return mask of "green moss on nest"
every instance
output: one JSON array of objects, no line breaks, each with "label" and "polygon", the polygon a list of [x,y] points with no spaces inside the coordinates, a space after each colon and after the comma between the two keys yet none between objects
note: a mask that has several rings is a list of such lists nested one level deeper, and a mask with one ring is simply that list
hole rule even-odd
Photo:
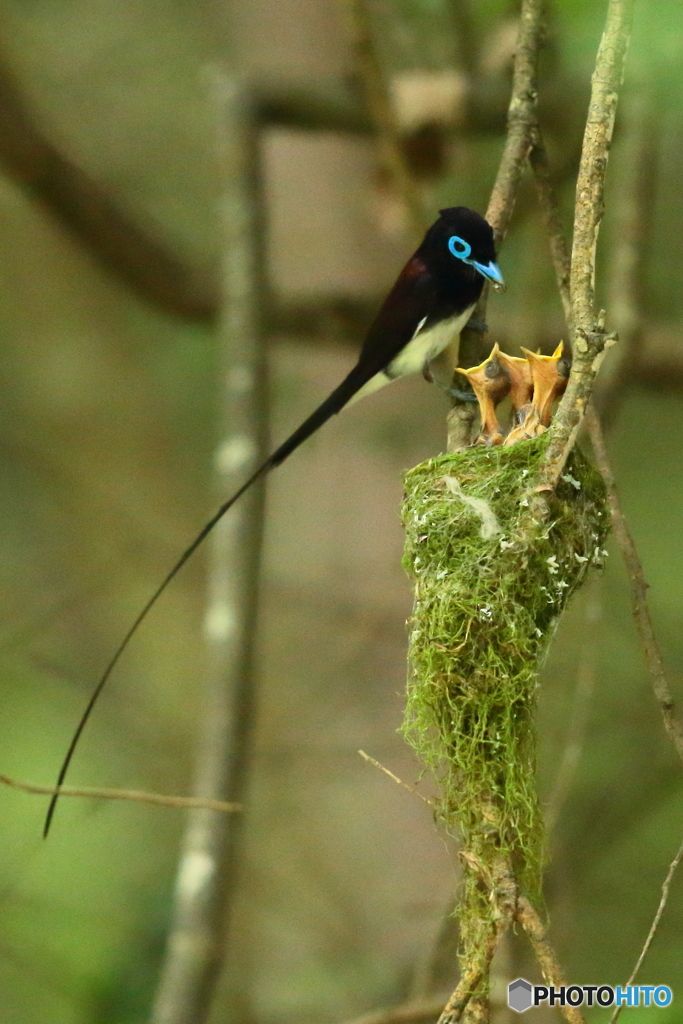
[{"label": "green moss on nest", "polygon": [[425,763],[434,771],[441,788],[440,814],[449,830],[461,834],[464,850],[477,860],[509,856],[520,883],[533,899],[539,894],[545,836],[535,788],[535,739],[533,722],[539,663],[560,613],[592,565],[600,562],[609,521],[602,478],[578,449],[573,451],[556,492],[549,497],[549,514],[542,527],[529,534],[529,489],[548,440],[546,435],[508,448],[475,448],[429,460],[406,474],[403,519],[407,536],[404,566],[415,582],[415,601],[410,638],[411,669],[404,732]]}]

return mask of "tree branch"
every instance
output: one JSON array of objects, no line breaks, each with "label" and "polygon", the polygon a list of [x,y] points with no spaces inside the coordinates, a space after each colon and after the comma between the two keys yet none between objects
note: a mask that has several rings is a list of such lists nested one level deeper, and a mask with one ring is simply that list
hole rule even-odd
[{"label": "tree branch", "polygon": [[583,418],[605,347],[612,340],[605,330],[603,314],[595,309],[594,292],[596,245],[604,207],[604,187],[607,165],[633,14],[634,0],[609,0],[606,23],[597,56],[577,184],[570,283],[572,317],[574,332],[572,369],[568,386],[551,427],[551,437],[537,481],[537,491],[552,490],[561,474]]},{"label": "tree branch", "polygon": [[366,105],[377,134],[380,159],[400,198],[404,203],[411,231],[417,236],[422,234],[427,225],[427,216],[419,189],[409,169],[401,143],[393,109],[376,45],[366,0],[347,0],[351,16],[355,55]]},{"label": "tree branch", "polygon": [[[669,867],[666,877],[662,886],[662,895],[658,907],[645,943],[634,968],[624,988],[632,985],[649,950],[656,933],[669,897],[670,886],[674,875],[683,857],[683,843],[682,843]],[[624,1004],[619,1004],[615,1009],[609,1023],[615,1024],[620,1015]]]},{"label": "tree branch", "polygon": [[[220,501],[229,494],[265,460],[266,448],[265,348],[263,342],[261,311],[264,301],[263,215],[254,113],[249,93],[240,83],[216,70],[215,87],[220,129],[220,153],[223,168],[224,310],[221,324],[223,427],[215,462]],[[255,716],[253,660],[264,491],[257,484],[212,533],[208,600],[204,626],[209,661],[203,734],[198,757],[196,789],[200,795],[216,795],[241,803],[246,790]],[[218,973],[224,961],[231,908],[235,894],[243,829],[243,815],[230,820],[208,811],[196,811],[188,821],[178,870],[174,919],[153,1012],[153,1024],[202,1024],[208,1015]]]},{"label": "tree branch", "polygon": [[129,285],[169,312],[192,319],[208,319],[214,314],[216,284],[209,273],[191,268],[178,258],[157,238],[134,223],[104,188],[66,157],[44,136],[31,117],[10,70],[0,62],[0,160],[6,172],[51,211],[86,247],[104,265]]},{"label": "tree branch", "polygon": [[223,813],[239,812],[243,809],[243,805],[209,798],[165,795],[142,791],[94,787],[58,787],[46,787],[18,781],[5,775],[0,775],[0,783],[27,793],[52,796],[59,792],[59,796],[119,800],[188,809],[197,808],[208,809]]},{"label": "tree branch", "polygon": [[599,419],[595,411],[590,406],[585,416],[597,464],[607,487],[608,499],[614,533],[627,569],[631,590],[634,617],[656,699],[659,705],[666,730],[682,762],[683,760],[683,727],[677,716],[673,696],[666,677],[662,656],[656,639],[647,601],[647,585],[639,556],[620,506],[614,475],[609,460]]},{"label": "tree branch", "polygon": [[598,630],[602,617],[602,603],[600,581],[596,581],[586,594],[583,619],[582,644],[577,672],[572,705],[563,752],[551,794],[547,804],[545,818],[547,831],[551,834],[559,818],[560,812],[571,789],[582,754],[583,744],[596,677],[596,664],[599,641]]},{"label": "tree branch", "polygon": [[[531,148],[537,123],[537,75],[538,51],[541,39],[543,6],[540,0],[522,0],[518,40],[515,52],[512,91],[508,110],[506,142],[485,217],[493,228],[497,249],[502,244],[514,209],[525,164]],[[455,451],[469,443],[469,431],[473,418],[472,404],[456,399],[448,423],[449,451]],[[485,345],[481,331],[466,327],[461,333],[458,366],[466,367],[478,364],[483,357]],[[485,323],[489,288],[485,287],[474,314],[477,320]]]},{"label": "tree branch", "polygon": [[[516,918],[522,926],[531,944],[545,979],[549,985],[558,988],[567,984],[555,952],[548,940],[546,930],[539,916],[530,901],[525,896],[520,896],[517,905]],[[577,1008],[567,1005],[560,1008],[561,1012],[568,1024],[584,1024],[584,1018]]]},{"label": "tree branch", "polygon": [[638,380],[643,364],[643,347],[644,333],[643,316],[647,242],[652,230],[653,208],[656,186],[656,160],[655,156],[656,122],[648,84],[638,83],[637,89],[631,91],[626,107],[626,125],[622,135],[620,169],[620,188],[615,196],[614,241],[610,263],[609,290],[610,318],[619,334],[618,357],[609,361],[596,386],[595,403],[605,423],[611,422],[617,414],[625,393],[625,384],[630,380]]}]

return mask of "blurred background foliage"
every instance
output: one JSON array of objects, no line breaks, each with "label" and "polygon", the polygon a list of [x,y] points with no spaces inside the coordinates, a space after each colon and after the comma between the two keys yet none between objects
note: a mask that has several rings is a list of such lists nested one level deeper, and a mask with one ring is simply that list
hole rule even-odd
[{"label": "blurred background foliage", "polygon": [[[347,9],[338,0],[256,0],[233,7],[228,41],[219,4],[191,5],[174,0],[0,0],[0,343],[2,773],[50,785],[89,690],[132,617],[211,510],[211,456],[218,414],[217,352],[211,317],[221,245],[216,211],[220,188],[208,64],[225,50],[240,69],[271,92],[346,87],[355,74]],[[444,448],[446,403],[437,390],[410,379],[351,410],[305,446],[270,482],[259,648],[259,715],[233,961],[225,968],[214,1019],[335,1022],[409,995],[457,881],[457,851],[435,832],[428,810],[361,760],[360,746],[412,783],[420,770],[396,733],[401,719],[409,587],[401,572],[401,470]],[[579,764],[554,831],[547,895],[554,939],[572,981],[624,983],[645,937],[668,865],[683,834],[683,778],[663,731],[634,634],[624,572],[614,551],[603,579],[574,603],[559,630],[543,675],[539,717],[541,793],[550,801],[567,738],[579,670],[594,678]],[[39,839],[45,801],[3,788],[0,792],[0,1023],[5,1024],[134,1024],[148,1017],[169,918],[182,813],[148,806],[64,800],[50,842]],[[683,554],[677,511],[681,503],[683,248],[680,154],[683,141],[683,7],[661,0],[638,4],[601,244],[601,288],[607,302],[626,183],[628,110],[646,94],[650,161],[642,195],[641,358],[626,374],[609,434],[623,500],[651,585],[651,605],[674,688],[681,695]],[[283,438],[345,374],[369,317],[414,243],[368,133],[304,130],[279,122],[262,133],[270,272],[275,308],[269,335],[273,439]],[[502,145],[516,6],[497,0],[376,0],[370,11],[406,148],[430,216],[443,204],[485,208]],[[204,560],[198,556],[164,597],[111,681],[74,762],[72,783],[188,792],[200,710]],[[560,0],[552,6],[542,68],[541,114],[565,212],[570,216],[582,125],[605,6],[592,0]],[[527,182],[500,259],[509,289],[489,305],[490,336],[513,353],[519,345],[553,347],[563,330],[547,247]],[[96,211],[90,188],[151,244],[139,281],[117,263],[117,235],[105,260],[91,230]],[[641,981],[681,986],[683,882],[678,879]],[[60,165],[20,134],[17,100],[46,147],[80,173],[85,199],[48,185]],[[161,298],[141,280],[155,269],[171,281]],[[677,1020],[670,1010],[638,1011],[640,1024]],[[513,941],[509,970],[534,973]],[[475,117],[462,115],[470,89],[478,96]]]}]

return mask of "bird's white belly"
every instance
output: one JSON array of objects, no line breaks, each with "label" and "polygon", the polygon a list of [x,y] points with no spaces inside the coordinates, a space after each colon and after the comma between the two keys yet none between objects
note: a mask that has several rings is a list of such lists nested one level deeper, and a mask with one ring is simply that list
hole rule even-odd
[{"label": "bird's white belly", "polygon": [[440,322],[426,330],[417,330],[410,341],[393,360],[386,369],[377,374],[366,383],[353,397],[348,404],[353,404],[359,399],[376,391],[393,380],[414,373],[421,372],[424,366],[439,355],[462,329],[472,314],[474,306],[471,306],[461,314]]},{"label": "bird's white belly", "polygon": [[426,330],[418,330],[408,344],[395,358],[389,366],[387,376],[391,379],[422,371],[425,364],[429,362],[442,352],[460,331],[470,317],[474,307],[472,306],[463,313],[438,323]]}]

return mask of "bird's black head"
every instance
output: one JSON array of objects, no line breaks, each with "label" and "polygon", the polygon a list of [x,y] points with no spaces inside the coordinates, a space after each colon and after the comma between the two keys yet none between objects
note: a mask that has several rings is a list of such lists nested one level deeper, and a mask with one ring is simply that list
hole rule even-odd
[{"label": "bird's black head", "polygon": [[496,262],[493,230],[486,220],[477,213],[465,207],[454,207],[441,210],[439,218],[429,230],[421,247],[437,262],[441,271],[452,271],[474,279],[479,275],[490,281],[495,290],[503,290],[505,286],[501,272]]}]

